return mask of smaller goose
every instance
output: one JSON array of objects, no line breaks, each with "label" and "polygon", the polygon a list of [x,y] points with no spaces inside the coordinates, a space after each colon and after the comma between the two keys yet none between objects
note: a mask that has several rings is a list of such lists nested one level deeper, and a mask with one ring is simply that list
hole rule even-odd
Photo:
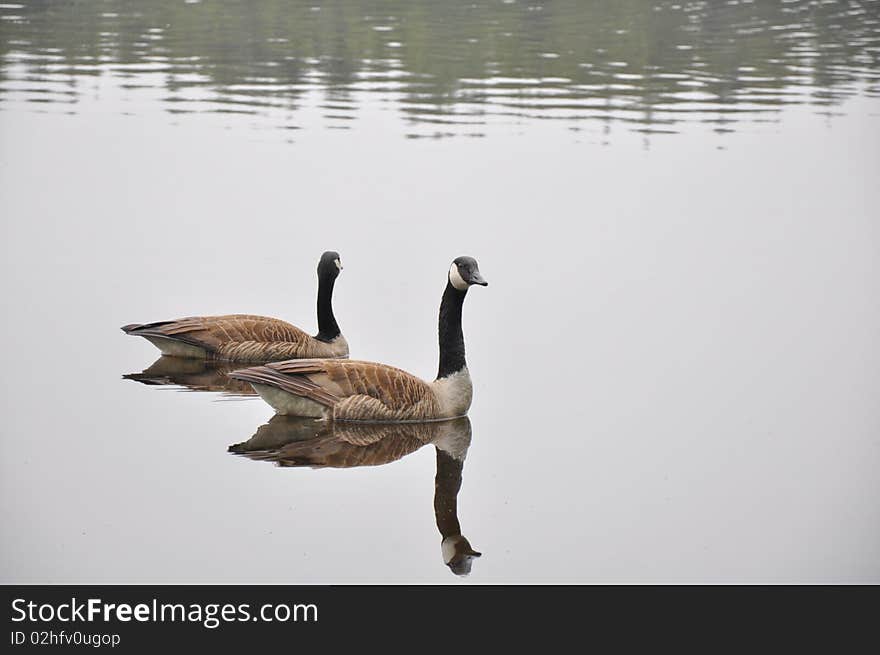
[{"label": "smaller goose", "polygon": [[327,251],[323,254],[318,265],[318,278],[317,313],[319,332],[314,337],[287,322],[267,317],[239,314],[218,316],[192,317],[146,324],[130,324],[121,328],[126,334],[143,337],[158,347],[163,354],[180,357],[256,363],[301,358],[343,358],[349,355],[348,343],[341,334],[332,310],[332,295],[335,281],[342,268],[338,252]]},{"label": "smaller goose", "polygon": [[439,342],[440,360],[437,378],[430,383],[399,369],[383,364],[363,361],[306,359],[277,362],[232,372],[231,378],[251,383],[258,394],[280,414],[303,416],[345,421],[394,422],[415,422],[441,420],[464,416],[470,407],[472,396],[472,385],[465,359],[465,351],[461,320],[463,303],[469,287],[473,285],[487,286],[473,258],[464,256],[454,260],[449,270],[439,313]]}]

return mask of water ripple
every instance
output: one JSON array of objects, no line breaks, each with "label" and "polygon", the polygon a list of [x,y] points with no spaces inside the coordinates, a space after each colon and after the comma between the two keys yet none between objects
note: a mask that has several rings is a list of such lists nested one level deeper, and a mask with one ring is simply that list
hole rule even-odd
[{"label": "water ripple", "polygon": [[724,119],[730,128],[759,121],[791,104],[810,105],[820,112],[858,93],[876,98],[880,84],[880,0],[839,2],[794,0],[779,4],[735,1],[587,3],[569,0],[545,4],[528,0],[501,3],[343,0],[326,5],[314,2],[208,3],[159,0],[137,4],[138,12],[122,0],[62,5],[45,1],[0,4],[0,108],[78,111],[83,100],[109,93],[123,96],[120,113],[145,112],[155,107],[173,114],[243,114],[280,129],[307,127],[314,121],[291,118],[304,106],[316,108],[325,128],[348,128],[367,103],[399,114],[406,137],[485,136],[472,126],[515,126],[519,132],[533,122],[562,121],[572,128],[585,121],[611,121],[643,133],[672,133],[678,125]]}]

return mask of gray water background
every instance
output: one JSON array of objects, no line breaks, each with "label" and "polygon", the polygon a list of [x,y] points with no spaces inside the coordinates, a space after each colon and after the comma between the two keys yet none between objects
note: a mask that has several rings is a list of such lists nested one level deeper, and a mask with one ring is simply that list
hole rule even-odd
[{"label": "gray water background", "polygon": [[285,469],[226,453],[272,417],[262,401],[144,386],[121,377],[148,367],[158,354],[151,345],[118,332],[123,323],[242,311],[277,316],[314,332],[315,264],[323,249],[339,250],[345,267],[336,288],[335,312],[356,358],[387,362],[430,379],[436,370],[436,313],[450,260],[463,253],[476,257],[491,286],[468,293],[463,322],[475,395],[458,512],[463,532],[482,554],[468,582],[880,582],[880,296],[878,215],[880,158],[880,2],[510,2],[92,2],[0,4],[0,287],[4,305],[0,449],[0,581],[11,582],[458,582],[442,563],[432,504],[435,456],[431,445],[384,466],[338,470]]}]

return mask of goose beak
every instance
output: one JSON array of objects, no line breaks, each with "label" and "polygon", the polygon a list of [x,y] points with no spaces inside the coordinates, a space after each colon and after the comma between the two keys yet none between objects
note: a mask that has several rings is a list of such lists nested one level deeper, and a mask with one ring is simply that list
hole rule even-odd
[{"label": "goose beak", "polygon": [[482,286],[488,286],[488,282],[483,278],[479,271],[474,271],[471,275],[470,284],[474,284]]}]

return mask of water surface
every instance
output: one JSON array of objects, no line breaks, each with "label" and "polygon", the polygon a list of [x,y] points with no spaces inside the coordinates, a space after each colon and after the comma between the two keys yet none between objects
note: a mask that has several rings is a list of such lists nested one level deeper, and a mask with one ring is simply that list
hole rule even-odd
[{"label": "water surface", "polygon": [[[491,2],[451,1],[230,2],[111,1],[86,3],[32,2],[0,6],[1,101],[13,105],[36,104],[47,111],[76,112],[85,98],[97,94],[108,80],[123,91],[124,113],[140,114],[143,106],[157,104],[176,122],[206,114],[239,116],[231,125],[293,130],[323,128],[353,129],[366,104],[378,101],[408,137],[483,136],[492,131],[519,132],[533,121],[552,120],[567,130],[603,130],[611,124],[646,134],[680,132],[684,123],[697,123],[722,134],[745,122],[777,122],[781,108],[805,103],[829,114],[844,100],[862,92],[875,98],[880,91],[880,2],[789,1],[611,2],[500,0]],[[320,120],[305,117],[305,107],[319,108]]]},{"label": "water surface", "polygon": [[[880,581],[879,303],[880,120],[878,2],[490,2],[185,3],[184,2],[4,3],[0,8],[0,284],[5,310],[0,445],[1,580],[9,582],[629,582]],[[355,357],[389,363],[430,379],[437,368],[436,317],[449,262],[460,254],[474,255],[491,286],[468,293],[463,324],[475,390],[467,447],[398,433],[372,451],[350,450],[329,433],[303,447],[313,428],[273,419],[270,407],[201,366],[173,367],[148,343],[121,334],[119,325],[191,315],[242,312],[278,316],[313,332],[317,259],[327,249],[339,250],[345,267],[336,285],[335,313]],[[441,540],[457,531],[478,553],[466,578],[444,565]]]}]

